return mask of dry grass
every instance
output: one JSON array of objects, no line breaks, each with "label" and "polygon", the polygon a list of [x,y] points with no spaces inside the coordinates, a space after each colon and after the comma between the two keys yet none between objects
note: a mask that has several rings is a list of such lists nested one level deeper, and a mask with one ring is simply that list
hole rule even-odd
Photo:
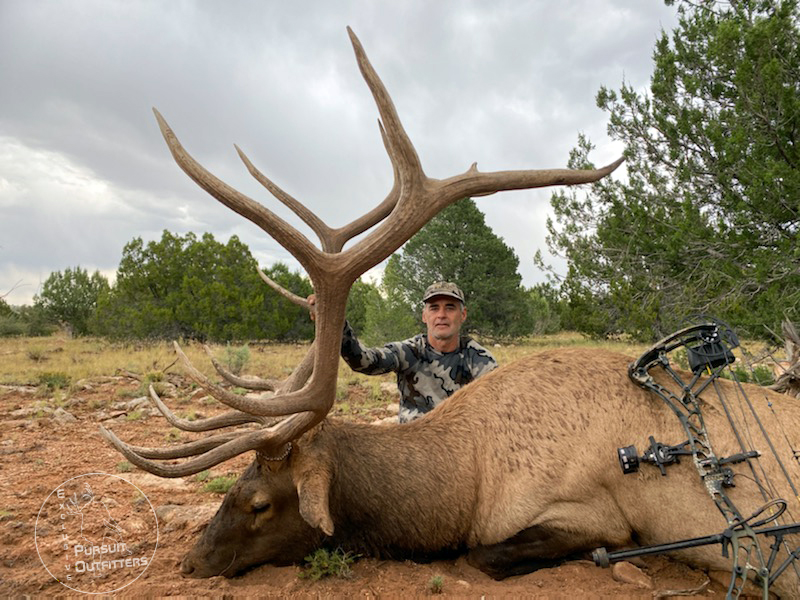
[{"label": "dry grass", "polygon": [[[73,382],[89,377],[109,376],[125,370],[144,376],[165,370],[179,372],[180,368],[170,342],[115,343],[95,338],[68,339],[61,334],[49,337],[33,338],[0,338],[0,384],[38,384],[42,376],[53,373],[65,374]],[[536,337],[506,345],[491,346],[490,349],[500,363],[505,364],[529,354],[553,347],[574,346],[592,346],[609,348],[635,356],[644,349],[645,345],[634,345],[621,341],[596,342],[574,333],[562,333],[557,335]],[[260,376],[281,379],[287,376],[307,351],[309,344],[250,344],[250,360],[242,372]],[[372,388],[383,382],[394,382],[394,375],[390,374],[375,378],[354,373],[340,360],[339,374],[340,386],[362,385]],[[200,344],[189,343],[182,347],[196,367],[208,375],[218,379]],[[226,345],[216,345],[211,347],[219,361],[224,363]]]}]

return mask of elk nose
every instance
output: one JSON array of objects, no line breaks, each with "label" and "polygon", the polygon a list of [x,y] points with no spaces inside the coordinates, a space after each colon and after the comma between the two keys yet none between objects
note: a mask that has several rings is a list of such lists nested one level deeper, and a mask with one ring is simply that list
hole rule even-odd
[{"label": "elk nose", "polygon": [[195,569],[194,565],[192,565],[188,557],[187,557],[182,560],[180,567],[181,574],[185,576],[190,576],[194,573]]}]

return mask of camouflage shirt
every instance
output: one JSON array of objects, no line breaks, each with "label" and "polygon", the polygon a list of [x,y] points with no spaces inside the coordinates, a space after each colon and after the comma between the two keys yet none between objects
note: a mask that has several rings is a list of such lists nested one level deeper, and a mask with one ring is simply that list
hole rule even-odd
[{"label": "camouflage shirt", "polygon": [[458,350],[447,353],[438,352],[428,344],[427,335],[420,334],[401,342],[391,342],[380,348],[367,348],[359,341],[350,325],[346,323],[342,342],[341,355],[350,367],[357,372],[372,375],[396,372],[400,394],[399,421],[403,423],[414,419],[429,411],[466,384],[497,367],[497,363],[491,353],[469,337],[461,336]]}]

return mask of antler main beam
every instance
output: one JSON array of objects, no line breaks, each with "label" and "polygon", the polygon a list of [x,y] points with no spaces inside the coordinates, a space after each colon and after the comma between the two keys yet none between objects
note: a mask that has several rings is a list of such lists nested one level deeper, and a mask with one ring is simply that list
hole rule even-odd
[{"label": "antler main beam", "polygon": [[[335,398],[339,353],[348,292],[354,281],[362,274],[388,257],[445,207],[464,197],[490,195],[501,191],[596,182],[613,171],[622,163],[620,159],[600,169],[586,170],[559,169],[504,171],[481,173],[474,164],[463,174],[440,180],[425,176],[418,154],[402,124],[389,94],[370,62],[359,40],[348,26],[348,32],[360,71],[375,101],[380,118],[378,125],[394,174],[394,184],[386,199],[375,208],[346,226],[336,229],[329,227],[316,215],[261,173],[237,146],[237,152],[253,176],[278,199],[298,215],[320,238],[321,250],[293,227],[264,206],[228,185],[205,169],[186,151],[162,116],[154,109],[162,133],[176,162],[196,183],[224,205],[253,222],[287,249],[300,263],[309,275],[317,297],[314,348],[284,386],[272,398],[256,400],[242,398],[214,384],[184,360],[186,369],[207,391],[236,410],[223,418],[241,423],[240,412],[257,417],[290,415],[276,425],[229,440],[218,436],[219,445],[182,465],[158,466],[108,432],[104,434],[135,464],[157,474],[172,477],[201,470],[250,449],[278,447],[301,435],[325,418]],[[343,250],[345,243],[369,229],[368,233],[350,248]]]}]

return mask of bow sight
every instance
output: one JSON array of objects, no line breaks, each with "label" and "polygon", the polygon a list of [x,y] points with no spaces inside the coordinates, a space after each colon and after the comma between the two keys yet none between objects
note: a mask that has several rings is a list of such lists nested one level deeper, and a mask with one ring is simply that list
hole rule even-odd
[{"label": "bow sight", "polygon": [[[800,547],[790,548],[784,536],[800,532],[800,522],[762,527],[777,520],[787,508],[786,501],[777,497],[768,501],[751,515],[745,518],[724,491],[734,485],[734,472],[728,465],[745,462],[749,464],[753,478],[764,492],[772,486],[762,484],[753,463],[761,454],[758,450],[747,448],[716,381],[735,360],[733,349],[739,346],[738,337],[728,326],[718,321],[711,321],[683,329],[659,341],[629,366],[629,377],[636,383],[660,397],[679,419],[688,439],[676,445],[668,445],[649,437],[649,447],[640,455],[633,445],[618,449],[618,459],[624,474],[637,473],[643,463],[657,465],[663,477],[667,475],[667,466],[680,462],[681,457],[691,457],[705,487],[727,522],[727,526],[720,534],[616,552],[608,552],[603,547],[593,553],[594,562],[600,566],[634,557],[666,552],[703,545],[720,543],[725,557],[733,550],[732,578],[727,593],[728,598],[739,598],[750,570],[766,599],[771,585],[790,565],[800,574],[795,562],[800,556]],[[726,457],[716,456],[711,445],[698,398],[709,386],[713,386],[742,451]],[[743,389],[738,387],[794,495],[800,497],[789,475]],[[684,349],[691,376],[687,382],[672,366],[669,354]],[[658,382],[650,372],[658,367],[678,385],[680,396]],[[770,555],[765,558],[756,536],[773,538]],[[783,548],[788,557],[776,566],[779,551]],[[732,378],[736,379],[735,373],[729,370]]]}]

